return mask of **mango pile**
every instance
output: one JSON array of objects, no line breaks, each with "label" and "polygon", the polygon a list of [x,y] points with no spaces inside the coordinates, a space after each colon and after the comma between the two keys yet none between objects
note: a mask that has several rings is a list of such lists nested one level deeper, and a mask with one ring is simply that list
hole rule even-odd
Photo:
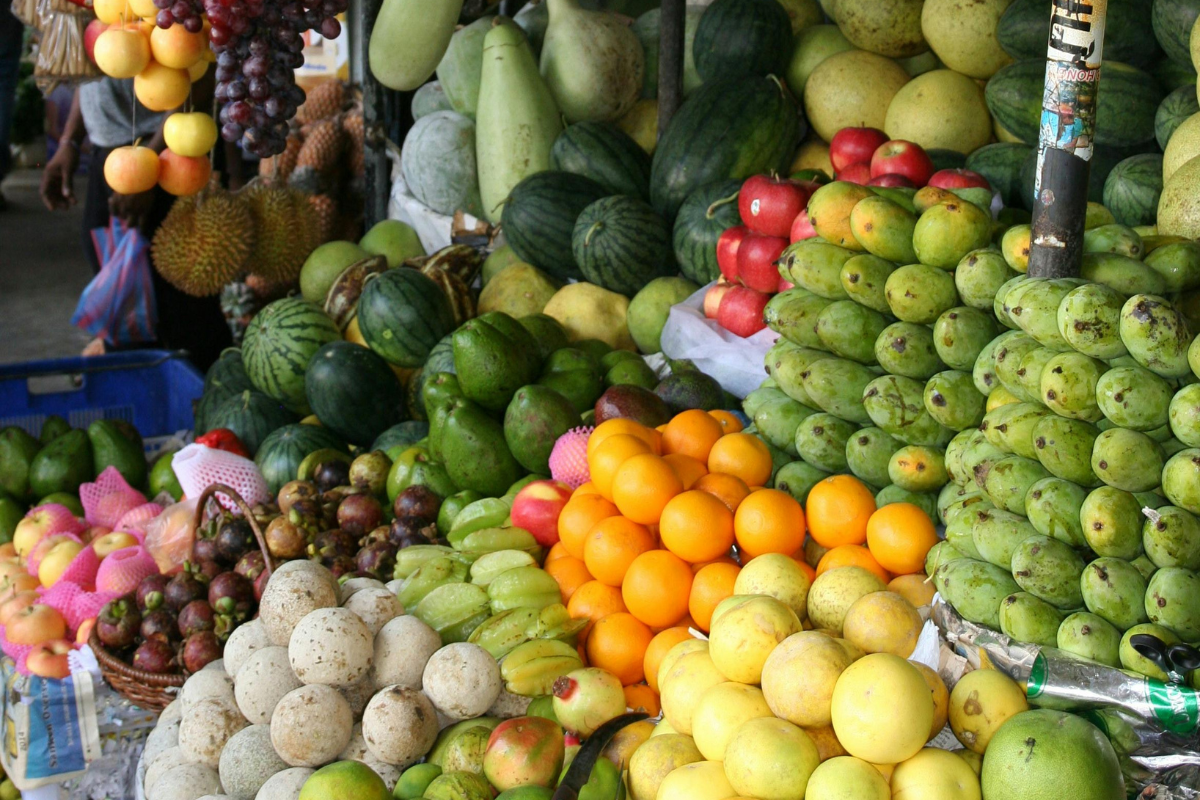
[{"label": "mango pile", "polygon": [[877,503],[911,502],[942,518],[948,540],[932,550],[927,567],[941,593],[964,617],[1024,641],[1058,647],[1099,662],[1164,677],[1128,647],[1130,635],[1149,632],[1169,642],[1200,637],[1200,416],[1200,344],[1195,344],[1194,291],[1200,284],[1200,247],[1194,242],[1115,224],[1105,208],[1091,203],[1080,279],[1037,280],[1027,277],[1030,225],[1003,226],[982,208],[950,192],[921,190],[908,202],[837,181],[814,192],[807,211],[819,236],[788,247],[779,271],[797,287],[777,296],[766,309],[767,323],[782,336],[765,360],[770,378],[744,402],[760,436],[800,459],[781,469],[774,480],[802,499],[825,474],[850,472],[878,491]]}]

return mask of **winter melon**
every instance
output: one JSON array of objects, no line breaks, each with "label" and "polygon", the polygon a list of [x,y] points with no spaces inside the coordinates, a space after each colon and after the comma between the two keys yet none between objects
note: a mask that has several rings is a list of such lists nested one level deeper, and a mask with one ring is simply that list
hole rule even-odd
[{"label": "winter melon", "polygon": [[401,163],[405,181],[413,196],[438,213],[449,216],[460,210],[478,217],[483,214],[476,164],[476,139],[474,122],[464,115],[451,111],[436,111],[417,120],[406,136],[402,152]]}]

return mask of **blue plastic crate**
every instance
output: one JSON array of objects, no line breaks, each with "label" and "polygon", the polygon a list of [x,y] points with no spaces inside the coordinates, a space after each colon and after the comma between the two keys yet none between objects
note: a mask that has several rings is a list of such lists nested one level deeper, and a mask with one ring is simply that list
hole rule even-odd
[{"label": "blue plastic crate", "polygon": [[36,437],[48,416],[58,415],[66,419],[73,428],[86,428],[91,422],[101,419],[122,419],[135,425],[152,450],[153,440],[193,429],[193,403],[203,393],[203,377],[182,353],[163,350],[137,350],[87,358],[79,357],[32,362],[0,366],[0,428],[17,425]]}]

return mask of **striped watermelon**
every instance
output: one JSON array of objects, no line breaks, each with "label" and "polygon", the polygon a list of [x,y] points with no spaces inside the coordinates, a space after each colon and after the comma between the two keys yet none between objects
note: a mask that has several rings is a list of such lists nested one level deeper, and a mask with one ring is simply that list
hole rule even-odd
[{"label": "striped watermelon", "polygon": [[359,326],[364,340],[370,348],[390,363],[409,368],[421,366],[435,344],[455,327],[453,311],[448,299],[435,282],[415,269],[398,268],[370,277],[364,287],[357,306]]},{"label": "striped watermelon", "polygon": [[209,368],[205,376],[203,396],[196,405],[194,429],[197,435],[205,433],[210,427],[208,421],[215,410],[221,403],[240,392],[254,388],[246,374],[240,349],[231,347],[224,350]]},{"label": "striped watermelon", "polygon": [[551,152],[551,168],[593,179],[611,194],[621,194],[648,199],[651,158],[628,134],[609,123],[585,121],[567,127],[555,142]]},{"label": "striped watermelon", "polygon": [[527,177],[515,186],[505,204],[502,215],[502,224],[507,243],[520,259],[560,280],[577,279],[582,276],[572,256],[572,232],[579,214],[590,204],[608,195],[608,191],[590,178],[558,170],[546,170]]},{"label": "striped watermelon", "polygon": [[1172,60],[1181,63],[1191,63],[1189,39],[1193,27],[1200,14],[1200,0],[1153,0],[1151,17],[1154,34],[1167,57]]},{"label": "striped watermelon", "polygon": [[277,429],[264,439],[255,456],[255,462],[267,483],[272,496],[277,494],[284,484],[296,479],[300,464],[306,456],[320,449],[334,449],[348,454],[348,447],[333,433],[320,425],[290,424]]},{"label": "striped watermelon", "polygon": [[311,358],[322,345],[342,338],[335,324],[319,307],[298,297],[290,297],[271,302],[251,320],[243,339],[242,356],[246,373],[254,387],[268,396],[283,403],[291,411],[302,416],[311,413],[304,392],[304,375]]},{"label": "striped watermelon", "polygon": [[1163,188],[1162,169],[1163,158],[1161,154],[1142,154],[1126,158],[1115,166],[1106,178],[1103,191],[1103,203],[1113,214],[1117,222],[1129,226],[1153,224],[1157,217],[1158,202]]},{"label": "striped watermelon", "polygon": [[738,198],[741,181],[731,180],[717,182],[700,188],[691,194],[680,208],[673,229],[673,246],[675,257],[684,275],[700,285],[704,285],[721,277],[716,257],[716,242],[725,230],[742,224],[738,206]]},{"label": "striped watermelon", "polygon": [[1155,132],[1157,141],[1160,147],[1165,150],[1170,139],[1176,129],[1187,119],[1200,111],[1195,84],[1189,84],[1173,90],[1161,102],[1155,116]]},{"label": "striped watermelon", "polygon": [[306,376],[306,394],[313,410],[322,424],[341,438],[359,447],[368,446],[382,431],[406,419],[404,390],[395,374],[385,361],[369,349],[349,342],[332,342],[321,348],[311,361]]},{"label": "striped watermelon", "polygon": [[777,0],[716,0],[704,12],[699,21],[693,44],[693,55],[699,75],[705,81],[721,78],[750,76],[783,75],[792,51],[793,37],[789,15]]},{"label": "striped watermelon", "polygon": [[427,422],[410,420],[395,425],[381,433],[371,445],[371,451],[387,451],[394,448],[406,449],[428,436],[429,426]]},{"label": "striped watermelon", "polygon": [[294,416],[277,401],[258,391],[246,390],[239,394],[229,397],[214,409],[209,419],[209,428],[223,428],[231,430],[253,456],[267,435],[285,425],[296,421]]},{"label": "striped watermelon", "polygon": [[671,231],[666,222],[646,203],[637,199],[619,195],[602,199],[588,206],[579,216],[574,228],[572,246],[575,260],[588,281],[615,292],[631,296],[655,278],[674,274],[675,268],[671,245]]}]

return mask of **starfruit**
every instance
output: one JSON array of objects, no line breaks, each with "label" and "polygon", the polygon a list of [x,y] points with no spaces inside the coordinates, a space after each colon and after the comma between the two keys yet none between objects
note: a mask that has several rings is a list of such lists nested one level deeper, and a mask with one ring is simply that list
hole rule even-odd
[{"label": "starfruit", "polygon": [[550,694],[555,681],[573,670],[581,668],[582,662],[575,648],[561,641],[550,639],[536,639],[520,645],[507,655],[501,663],[501,674],[506,683],[506,689],[513,694],[531,697]]},{"label": "starfruit", "polygon": [[500,659],[517,647],[530,639],[529,630],[536,627],[538,612],[531,608],[516,608],[492,616],[475,630],[468,639],[469,642],[480,646],[496,659]]},{"label": "starfruit", "polygon": [[401,604],[406,609],[415,607],[430,592],[441,585],[465,581],[468,573],[468,564],[463,560],[454,556],[441,556],[429,560],[406,578],[397,594]]},{"label": "starfruit", "polygon": [[497,613],[514,608],[528,607],[539,610],[553,604],[561,604],[561,591],[556,580],[543,570],[535,566],[525,566],[507,570],[496,577],[487,587],[493,613]]},{"label": "starfruit", "polygon": [[461,510],[455,518],[447,535],[448,540],[455,548],[469,534],[484,529],[503,525],[511,513],[511,505],[502,498],[483,498],[472,503]]},{"label": "starfruit", "polygon": [[468,583],[446,583],[428,593],[417,605],[412,614],[436,631],[444,644],[466,641],[474,630],[491,616],[487,592],[481,588]]},{"label": "starfruit", "polygon": [[512,527],[503,528],[490,527],[469,533],[455,548],[461,553],[476,559],[488,553],[504,550],[523,550],[539,561],[543,551],[531,534],[522,528]]},{"label": "starfruit", "polygon": [[536,560],[528,553],[522,550],[501,550],[482,555],[472,565],[470,571],[470,581],[476,585],[486,587],[497,577],[508,570],[520,567],[538,566]]},{"label": "starfruit", "polygon": [[440,545],[414,545],[398,550],[396,556],[396,564],[393,575],[394,579],[406,579],[421,566],[429,561],[444,556],[450,555],[454,552],[451,548]]},{"label": "starfruit", "polygon": [[574,646],[578,635],[587,625],[589,620],[585,618],[576,619],[571,617],[565,606],[560,603],[554,603],[543,608],[538,612],[537,617],[525,632],[530,639],[556,639]]}]

